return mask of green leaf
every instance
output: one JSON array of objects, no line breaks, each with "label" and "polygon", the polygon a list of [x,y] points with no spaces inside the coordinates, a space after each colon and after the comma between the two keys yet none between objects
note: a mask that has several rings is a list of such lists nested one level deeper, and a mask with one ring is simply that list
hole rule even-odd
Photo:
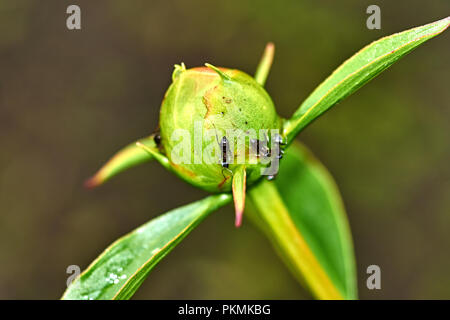
[{"label": "green leaf", "polygon": [[166,255],[195,227],[211,212],[230,202],[232,196],[228,194],[220,194],[211,196],[201,200],[170,211],[152,220],[119,239],[107,248],[67,289],[62,298],[70,300],[79,299],[99,300],[112,299],[129,299],[143,282],[155,265]]},{"label": "green leaf", "polygon": [[273,43],[269,42],[266,46],[262,57],[259,63],[254,77],[257,83],[258,82],[263,87],[268,76],[273,60],[274,55],[275,47]]},{"label": "green leaf", "polygon": [[291,270],[298,279],[309,288],[316,297],[322,299],[357,299],[356,272],[351,236],[345,212],[339,193],[331,177],[324,167],[303,147],[296,143],[289,148],[280,164],[280,170],[275,182],[264,182],[251,189],[250,198],[257,211],[253,216],[257,223],[272,241]]},{"label": "green leaf", "polygon": [[424,42],[443,32],[450,25],[450,17],[432,23],[379,39],[362,49],[345,62],[339,67],[321,84],[316,88],[289,120],[285,122],[284,129],[284,134],[288,139],[288,143],[292,142],[294,137],[311,122],[334,105],[357,90],[370,80],[386,69],[399,59]]},{"label": "green leaf", "polygon": [[[149,153],[136,145],[137,142],[133,142],[117,152],[113,157],[98,170],[96,174],[90,178],[85,182],[85,186],[89,188],[93,188],[102,184],[121,172],[138,165],[152,160],[154,158]],[[148,136],[137,141],[149,147],[156,148],[156,145],[154,141],[154,135]]]}]

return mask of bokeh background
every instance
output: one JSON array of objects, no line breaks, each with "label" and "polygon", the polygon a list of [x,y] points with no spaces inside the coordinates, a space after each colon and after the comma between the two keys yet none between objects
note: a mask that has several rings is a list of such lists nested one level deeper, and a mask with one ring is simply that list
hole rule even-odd
[{"label": "bokeh background", "polygon": [[[382,36],[444,18],[450,14],[450,2],[446,0],[418,1],[233,1],[129,1],[117,0],[35,1],[0,1],[0,299],[58,299],[65,289],[67,266],[75,264],[83,269],[112,241],[150,219],[170,209],[204,197],[205,193],[186,184],[154,163],[143,165],[120,175],[96,190],[88,191],[82,187],[84,181],[118,149],[137,138],[147,135],[157,126],[159,105],[170,81],[173,65],[183,61],[189,67],[210,63],[237,68],[252,74],[266,42],[273,41],[276,45],[275,61],[266,86],[282,116],[290,116],[304,98],[339,64],[363,46]],[[356,250],[360,297],[364,299],[450,298],[450,126],[449,56],[450,36],[449,31],[425,44],[309,126],[298,138],[307,144],[331,171],[339,186],[347,208]],[[234,228],[233,208],[229,206],[211,215],[156,267],[135,298],[240,299],[310,298],[284,267],[266,239],[247,220],[239,230]],[[82,12],[82,31],[69,31],[66,27],[66,9],[69,4],[79,4]],[[371,291],[365,287],[367,265],[378,264],[382,272],[382,289]],[[365,9],[371,4],[379,4],[382,15],[382,30],[367,30]]]}]

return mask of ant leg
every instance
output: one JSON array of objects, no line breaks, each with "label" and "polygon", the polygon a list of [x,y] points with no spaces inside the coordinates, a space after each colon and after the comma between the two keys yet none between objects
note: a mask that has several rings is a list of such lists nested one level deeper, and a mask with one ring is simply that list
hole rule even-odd
[{"label": "ant leg", "polygon": [[233,175],[232,169],[231,171],[230,169],[226,167],[222,167],[222,174],[225,180],[226,179],[228,178],[224,175],[224,170],[226,169],[230,174],[230,176],[234,176]]}]

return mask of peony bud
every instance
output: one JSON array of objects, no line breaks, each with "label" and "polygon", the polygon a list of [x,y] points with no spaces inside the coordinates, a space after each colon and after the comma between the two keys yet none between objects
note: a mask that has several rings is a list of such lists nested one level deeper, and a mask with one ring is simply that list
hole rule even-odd
[{"label": "peony bud", "polygon": [[[161,151],[168,158],[173,171],[183,179],[196,186],[211,192],[231,192],[234,173],[243,169],[246,185],[250,185],[261,178],[269,164],[266,158],[269,153],[262,155],[261,150],[270,150],[273,133],[281,128],[281,120],[275,110],[273,102],[265,89],[250,76],[239,70],[220,68],[209,65],[188,69],[183,65],[176,65],[173,74],[173,82],[165,94],[160,113],[160,131],[161,141],[159,147]],[[257,142],[257,147],[253,149],[250,141]]]}]

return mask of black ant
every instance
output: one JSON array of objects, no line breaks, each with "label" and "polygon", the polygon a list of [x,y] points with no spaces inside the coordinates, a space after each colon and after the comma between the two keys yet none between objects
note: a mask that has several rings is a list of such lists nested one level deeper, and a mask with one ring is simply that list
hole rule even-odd
[{"label": "black ant", "polygon": [[153,138],[154,141],[157,146],[159,146],[161,142],[161,137],[159,132],[156,132]]},{"label": "black ant", "polygon": [[277,146],[278,152],[277,158],[280,159],[283,157],[284,151],[281,147],[286,145],[287,143],[285,142],[280,134],[276,134],[274,137],[274,142],[275,142]]},{"label": "black ant", "polygon": [[[251,139],[250,142],[252,145],[257,157],[261,156],[266,158],[271,157],[272,153],[272,150],[267,147],[267,143],[268,137],[266,137],[264,141],[264,145],[261,145],[263,141],[256,139]],[[278,134],[277,133],[274,137],[274,141],[277,147],[278,151],[277,159],[281,159],[282,158],[284,154],[284,150],[281,149],[281,145],[282,146],[287,144],[284,142],[282,137]]]},{"label": "black ant", "polygon": [[227,168],[229,167],[228,157],[227,154],[229,150],[229,144],[228,139],[224,136],[219,144],[221,148],[222,156],[222,158],[221,163],[222,167]]},{"label": "black ant", "polygon": [[283,139],[281,135],[277,133],[274,137],[274,141],[277,149],[278,151],[277,158],[280,159],[282,158],[284,154],[284,150],[281,147],[286,145],[286,143]]},{"label": "black ant", "polygon": [[[271,150],[265,145],[261,145],[262,143],[263,142],[257,139],[252,139],[251,138],[250,143],[252,146],[253,151],[257,157],[263,156],[265,158],[270,157],[271,153]],[[268,140],[263,140],[266,141]]]},{"label": "black ant", "polygon": [[[272,156],[272,150],[270,149],[266,146],[268,139],[267,135],[265,139],[265,140],[261,141],[257,139],[251,139],[250,142],[252,144],[254,152],[255,152],[257,157],[261,157],[268,158]],[[283,139],[281,135],[277,134],[272,138],[274,139],[275,147],[278,150],[277,159],[281,159],[282,158],[284,154],[284,150],[281,149],[282,146],[286,145],[286,143]],[[275,179],[277,175],[269,175],[265,178],[270,181]],[[262,142],[264,142],[264,145],[262,145]]]},{"label": "black ant", "polygon": [[226,169],[232,174],[232,172],[229,168],[229,162],[230,148],[228,138],[227,140],[226,136],[223,136],[222,139],[219,144],[221,149],[221,159],[220,163],[223,169],[222,170],[222,175],[226,178],[224,174],[223,175],[223,170]]},{"label": "black ant", "polygon": [[226,179],[225,175],[223,173],[224,169],[225,169],[230,172],[231,176],[234,173],[229,169],[229,165],[230,161],[229,162],[229,157],[231,154],[229,142],[225,135],[223,136],[220,142],[219,142],[217,134],[217,130],[214,124],[214,123],[211,122],[215,129],[216,133],[216,141],[217,141],[219,145],[221,150],[220,149],[221,155],[220,164],[222,167],[222,174],[225,179]]},{"label": "black ant", "polygon": [[159,147],[160,147],[161,142],[161,138],[159,126],[154,130],[155,131],[151,134],[153,135],[153,140],[158,148]]}]

